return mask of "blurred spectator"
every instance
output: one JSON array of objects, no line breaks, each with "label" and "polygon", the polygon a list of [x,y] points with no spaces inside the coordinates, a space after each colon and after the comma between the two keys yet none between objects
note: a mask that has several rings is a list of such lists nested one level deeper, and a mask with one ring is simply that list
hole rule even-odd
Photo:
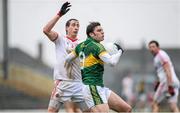
[{"label": "blurred spectator", "polygon": [[145,81],[143,80],[142,79],[138,85],[138,106],[140,109],[144,109],[145,108],[145,104],[147,99],[145,91]]},{"label": "blurred spectator", "polygon": [[133,84],[134,82],[132,77],[130,73],[128,75],[123,78],[122,83],[122,95],[128,104],[132,105],[133,103],[134,98],[133,91]]}]

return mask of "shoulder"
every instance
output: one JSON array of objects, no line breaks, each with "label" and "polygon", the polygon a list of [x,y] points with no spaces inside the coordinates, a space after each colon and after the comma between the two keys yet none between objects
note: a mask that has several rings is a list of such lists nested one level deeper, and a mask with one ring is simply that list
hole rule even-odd
[{"label": "shoulder", "polygon": [[158,59],[161,59],[159,60],[166,62],[164,61],[168,61],[169,57],[167,53],[163,50],[160,50],[157,55]]},{"label": "shoulder", "polygon": [[80,49],[83,47],[83,43],[85,42],[82,42],[78,44],[75,48],[75,52],[78,53],[79,53]]},{"label": "shoulder", "polygon": [[75,47],[78,48],[82,47],[84,42],[81,42]]},{"label": "shoulder", "polygon": [[163,50],[159,50],[158,57],[168,57],[168,54]]},{"label": "shoulder", "polygon": [[104,46],[100,43],[93,42],[93,46],[91,46],[94,54],[98,56],[103,52],[105,51],[105,50]]},{"label": "shoulder", "polygon": [[104,49],[104,47],[101,43],[93,42],[92,43],[94,48],[99,49]]},{"label": "shoulder", "polygon": [[97,42],[93,42],[94,45],[100,48],[100,47],[104,47],[103,46],[102,44]]}]

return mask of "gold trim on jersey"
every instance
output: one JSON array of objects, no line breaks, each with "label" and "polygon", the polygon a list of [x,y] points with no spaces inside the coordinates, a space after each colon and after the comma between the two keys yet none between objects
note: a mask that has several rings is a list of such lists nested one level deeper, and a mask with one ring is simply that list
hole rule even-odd
[{"label": "gold trim on jersey", "polygon": [[100,53],[99,56],[99,57],[104,55],[105,54],[109,53],[106,51],[104,51]]},{"label": "gold trim on jersey", "polygon": [[95,58],[93,55],[94,54],[90,54],[87,58],[85,58],[84,62],[84,66],[82,62],[80,64],[81,68],[82,66],[85,67],[89,67],[99,63],[100,64],[104,64],[104,62],[100,59]]}]

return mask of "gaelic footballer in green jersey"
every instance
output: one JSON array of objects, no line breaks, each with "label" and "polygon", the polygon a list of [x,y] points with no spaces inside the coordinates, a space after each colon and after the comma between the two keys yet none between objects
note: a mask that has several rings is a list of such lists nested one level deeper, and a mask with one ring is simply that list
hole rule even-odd
[{"label": "gaelic footballer in green jersey", "polygon": [[[98,22],[91,22],[87,27],[86,32],[88,37],[85,41],[77,45],[74,51],[69,54],[66,58],[66,61],[65,66],[69,66],[69,65],[74,58],[79,57],[81,70],[82,80],[84,84],[83,91],[85,102],[88,106],[91,112],[109,112],[109,108],[110,108],[118,112],[130,112],[131,110],[131,106],[130,106],[124,101],[118,95],[108,88],[104,86],[103,82],[104,64],[105,63],[113,65],[113,66],[117,64],[123,51],[120,47],[119,45],[116,45],[118,49],[117,53],[111,55],[106,51],[104,47],[100,42],[104,40],[104,34],[103,30],[101,26]],[[115,100],[117,101],[115,103],[114,99]]]},{"label": "gaelic footballer in green jersey", "polygon": [[75,52],[78,57],[79,55],[81,69],[82,79],[84,84],[91,85],[96,85],[103,86],[103,77],[104,67],[104,63],[99,57],[99,55],[104,53],[106,52],[104,48],[100,43],[96,42],[93,38],[89,37],[88,37],[86,41],[81,43],[76,47]]},{"label": "gaelic footballer in green jersey", "polygon": [[66,59],[66,61],[67,63],[71,61],[73,59],[79,56],[81,69],[81,72],[83,83],[87,85],[93,85],[104,86],[103,81],[104,63],[110,64],[114,66],[115,65],[117,64],[122,53],[122,50],[119,50],[116,54],[110,55],[109,54],[105,49],[103,45],[98,42],[91,37],[88,37],[85,41],[77,45],[77,46],[74,51],[70,54],[68,56]]}]

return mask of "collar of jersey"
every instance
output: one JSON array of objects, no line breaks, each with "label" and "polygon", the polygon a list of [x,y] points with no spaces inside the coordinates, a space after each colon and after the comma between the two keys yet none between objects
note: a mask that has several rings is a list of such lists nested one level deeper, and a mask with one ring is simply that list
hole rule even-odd
[{"label": "collar of jersey", "polygon": [[76,39],[66,36],[66,38],[67,38],[73,42],[74,42],[78,40],[78,38],[74,38]]},{"label": "collar of jersey", "polygon": [[87,40],[93,41],[99,43],[99,42],[94,39],[93,38],[89,36]]}]

